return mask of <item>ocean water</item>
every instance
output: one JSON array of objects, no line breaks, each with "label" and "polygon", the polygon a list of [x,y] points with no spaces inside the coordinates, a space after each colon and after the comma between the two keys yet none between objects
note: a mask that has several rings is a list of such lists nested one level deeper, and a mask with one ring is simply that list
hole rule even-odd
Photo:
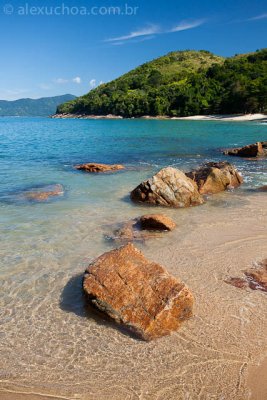
[{"label": "ocean water", "polygon": [[[198,235],[199,248],[192,246],[193,234],[202,226],[208,229],[222,229],[228,219],[238,225],[241,209],[244,216],[253,217],[253,206],[257,205],[263,222],[266,215],[265,194],[252,191],[257,187],[267,184],[267,160],[248,160],[223,156],[221,149],[267,140],[267,125],[254,122],[249,123],[197,121],[115,120],[63,120],[36,118],[0,118],[0,236],[1,340],[0,388],[41,393],[59,394],[73,398],[100,399],[104,398],[129,399],[176,399],[180,398],[164,386],[156,388],[155,374],[163,380],[170,371],[176,371],[169,386],[174,385],[181,371],[174,369],[175,359],[189,349],[178,347],[174,350],[178,336],[163,339],[161,345],[141,343],[123,334],[106,321],[87,314],[83,301],[81,287],[82,272],[92,259],[115,246],[114,242],[108,239],[114,225],[152,210],[151,208],[132,204],[128,193],[141,182],[163,167],[170,165],[187,171],[207,161],[229,160],[243,173],[245,184],[234,191],[213,196],[207,204],[198,208],[183,210],[160,209],[176,220],[178,231],[138,246],[154,260],[163,263],[169,247],[169,264],[171,270],[197,289],[199,281],[182,269],[175,269],[175,247],[179,242],[184,250],[189,247],[200,255],[206,234]],[[32,188],[59,183],[64,186],[64,195],[41,203],[20,200],[19,194]],[[116,163],[125,164],[126,170],[111,174],[90,175],[77,171],[72,166],[84,162]],[[260,224],[253,238],[261,250],[266,244],[266,232]],[[183,382],[183,387],[190,399],[201,398]],[[116,383],[122,373],[125,381],[120,384]],[[217,215],[221,225],[215,226]],[[178,257],[191,263],[184,255]],[[166,361],[164,365],[162,358],[164,350]]]}]

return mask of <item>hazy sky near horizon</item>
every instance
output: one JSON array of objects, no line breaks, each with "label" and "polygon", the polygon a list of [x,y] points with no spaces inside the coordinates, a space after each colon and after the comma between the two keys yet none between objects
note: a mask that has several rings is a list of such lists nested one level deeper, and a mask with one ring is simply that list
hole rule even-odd
[{"label": "hazy sky near horizon", "polygon": [[267,0],[186,0],[127,0],[102,0],[55,0],[0,0],[1,56],[0,99],[11,100],[28,97],[36,98],[71,93],[75,95],[84,94],[102,82],[109,81],[145,62],[174,50],[193,49],[206,49],[224,57],[256,50],[267,46]]}]

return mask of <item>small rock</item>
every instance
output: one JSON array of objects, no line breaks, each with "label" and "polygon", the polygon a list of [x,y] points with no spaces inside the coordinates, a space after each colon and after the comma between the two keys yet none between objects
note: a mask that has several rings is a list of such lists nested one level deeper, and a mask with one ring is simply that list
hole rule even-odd
[{"label": "small rock", "polygon": [[131,192],[131,199],[136,202],[142,202],[154,205],[167,206],[176,208],[194,206],[205,203],[202,197],[198,192],[197,185],[181,171],[172,167],[162,168],[158,173],[148,180],[143,182]]},{"label": "small rock", "polygon": [[171,231],[175,229],[176,225],[172,219],[164,215],[160,214],[147,214],[149,215],[144,215],[139,218],[141,229],[149,230],[164,231]]},{"label": "small rock", "polygon": [[243,182],[243,178],[235,168],[234,166],[227,162],[209,162],[203,166],[186,174],[189,178],[196,182],[199,190],[200,194],[213,194],[218,193],[227,189],[240,186]]},{"label": "small rock", "polygon": [[[160,236],[158,231],[163,230],[161,229],[154,229],[149,230],[141,226],[140,218],[135,218],[135,219],[125,222],[118,227],[113,231],[111,235],[110,234],[104,235],[109,239],[111,239],[120,244],[125,244],[131,242],[143,242],[146,240],[155,238]],[[166,231],[166,229],[162,229],[164,230]]]},{"label": "small rock", "polygon": [[267,192],[267,185],[262,186],[255,189],[258,191],[263,192]]},{"label": "small rock", "polygon": [[225,283],[229,284],[238,288],[243,288],[248,287],[248,283],[246,279],[237,277],[230,277],[224,280]]},{"label": "small rock", "polygon": [[230,277],[225,280],[225,283],[230,284],[238,288],[243,288],[248,287],[253,290],[260,290],[266,292],[267,292],[267,259],[262,262],[255,268],[252,268],[248,270],[244,271],[245,277],[245,278],[234,277]]},{"label": "small rock", "polygon": [[243,147],[237,148],[228,149],[223,152],[223,154],[232,156],[247,157],[259,157],[266,156],[267,154],[267,142],[256,142],[258,143],[251,144]]},{"label": "small rock", "polygon": [[78,170],[82,170],[82,171],[90,173],[109,172],[121,170],[125,169],[126,168],[122,165],[116,165],[118,164],[112,165],[103,164],[91,163],[85,163],[87,164],[76,165],[74,168]]},{"label": "small rock", "polygon": [[249,287],[254,290],[259,290],[267,292],[267,259],[260,263],[258,268],[255,268],[245,271],[245,274],[248,280]]},{"label": "small rock", "polygon": [[120,324],[126,327],[143,339],[150,340],[169,334],[179,328],[182,322],[192,316],[193,297],[186,285],[173,277],[161,266],[146,259],[142,253],[131,244],[127,245],[104,254],[89,265],[84,275],[83,288],[90,302],[96,307]]}]

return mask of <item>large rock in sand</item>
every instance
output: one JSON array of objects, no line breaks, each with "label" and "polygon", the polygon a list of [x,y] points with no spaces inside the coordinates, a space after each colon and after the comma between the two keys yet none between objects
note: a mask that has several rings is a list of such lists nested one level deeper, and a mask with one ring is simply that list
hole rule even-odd
[{"label": "large rock in sand", "polygon": [[229,188],[234,188],[239,186],[243,183],[243,178],[233,165],[227,162],[210,162],[201,167],[186,174],[190,178],[195,181],[201,194],[213,194],[218,193],[225,190]]},{"label": "large rock in sand", "polygon": [[94,261],[87,269],[84,276],[83,287],[88,298],[93,305],[119,323],[126,327],[145,340],[149,340],[169,334],[180,326],[182,322],[192,316],[193,297],[186,285],[173,277],[161,266],[146,259],[142,253],[131,244],[104,254]]},{"label": "large rock in sand", "polygon": [[124,169],[125,167],[121,165],[116,164],[114,165],[103,164],[91,163],[85,163],[87,164],[83,164],[77,165],[74,167],[75,169],[90,173],[108,172],[112,172]]},{"label": "large rock in sand", "polygon": [[204,200],[198,191],[197,185],[181,171],[172,167],[162,168],[158,173],[148,180],[143,182],[131,192],[131,199],[136,202],[143,202],[155,205],[167,206],[179,208],[193,206],[203,204]]}]

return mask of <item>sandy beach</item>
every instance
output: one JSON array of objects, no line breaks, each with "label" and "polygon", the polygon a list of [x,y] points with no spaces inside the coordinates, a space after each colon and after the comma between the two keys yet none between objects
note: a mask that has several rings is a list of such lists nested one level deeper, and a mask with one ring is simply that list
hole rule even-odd
[{"label": "sandy beach", "polygon": [[174,118],[172,119],[185,120],[196,120],[201,121],[199,120],[212,121],[218,121],[237,122],[258,121],[266,122],[267,120],[267,115],[265,114],[258,113],[256,114],[248,114],[228,115],[199,115],[187,117]]},{"label": "sandy beach", "polygon": [[[239,122],[256,121],[267,122],[267,115],[258,113],[256,114],[248,114],[226,115],[198,115],[186,117],[179,117],[157,116],[146,116],[140,117],[140,119],[155,120],[179,120],[214,121]],[[123,117],[114,115],[86,115],[80,114],[82,115],[74,114],[56,114],[51,117],[57,119],[93,119],[98,120],[105,119],[109,120],[110,119],[123,119]],[[139,119],[137,118],[130,118],[133,119]]]},{"label": "sandy beach", "polygon": [[[178,229],[171,234],[139,246],[147,257],[162,264],[174,275],[185,281],[195,295],[195,316],[175,334],[149,343],[144,343],[119,332],[114,325],[103,323],[89,315],[84,318],[74,312],[67,313],[57,307],[58,291],[63,291],[74,273],[83,272],[82,268],[64,275],[57,289],[50,287],[50,297],[38,306],[38,315],[46,316],[39,321],[39,342],[45,340],[57,346],[57,341],[63,339],[60,355],[61,362],[53,356],[60,349],[44,347],[51,353],[45,364],[29,365],[17,375],[12,358],[6,360],[6,370],[14,371],[9,378],[1,381],[2,398],[6,400],[32,400],[60,398],[92,400],[117,399],[175,400],[194,399],[264,400],[266,385],[267,328],[266,307],[267,298],[265,293],[248,289],[241,289],[228,285],[223,281],[230,276],[242,276],[242,271],[266,257],[267,241],[266,225],[267,215],[265,194],[252,193],[245,197],[237,193],[223,193],[215,197],[205,206],[188,210],[167,210],[168,215],[177,222]],[[25,310],[20,317],[20,330],[27,332],[27,315],[36,308],[33,303],[30,311]],[[14,356],[18,350],[22,340],[18,337],[12,345]],[[35,360],[38,364],[38,341],[30,351],[29,358],[36,352]],[[77,285],[69,287],[71,298],[78,295]],[[23,392],[31,393],[23,396]]]}]

